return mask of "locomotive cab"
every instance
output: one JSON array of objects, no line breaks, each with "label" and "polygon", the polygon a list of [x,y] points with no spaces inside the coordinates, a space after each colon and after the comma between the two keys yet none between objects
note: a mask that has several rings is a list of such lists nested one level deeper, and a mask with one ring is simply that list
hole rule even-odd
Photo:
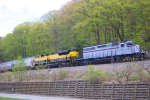
[{"label": "locomotive cab", "polygon": [[125,50],[127,53],[128,54],[132,54],[141,53],[140,46],[138,45],[136,45],[132,42],[134,41],[126,41],[125,44]]},{"label": "locomotive cab", "polygon": [[60,55],[65,55],[70,54],[68,53],[72,51],[70,50],[64,50],[57,53]]}]

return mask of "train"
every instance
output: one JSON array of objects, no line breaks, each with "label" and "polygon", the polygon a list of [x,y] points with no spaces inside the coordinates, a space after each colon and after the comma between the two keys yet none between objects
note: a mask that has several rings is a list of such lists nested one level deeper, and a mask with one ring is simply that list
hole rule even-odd
[{"label": "train", "polygon": [[[23,59],[26,65],[26,68],[29,69],[38,69],[39,66],[43,66],[43,68],[63,67],[70,66],[77,66],[91,64],[97,64],[110,62],[114,63],[115,62],[120,62],[125,61],[130,59],[132,61],[139,60],[143,60],[145,55],[145,54],[142,50],[139,45],[135,44],[134,43],[133,41],[129,40],[128,41],[111,43],[98,45],[88,47],[84,47],[82,53],[79,54],[79,51],[75,49],[69,50],[64,50],[56,53],[46,54],[42,54],[35,57],[25,58]],[[6,62],[0,64],[0,71],[2,72],[6,70],[12,70],[13,67],[16,62],[16,60],[12,61]],[[82,54],[82,58],[81,56]]]}]

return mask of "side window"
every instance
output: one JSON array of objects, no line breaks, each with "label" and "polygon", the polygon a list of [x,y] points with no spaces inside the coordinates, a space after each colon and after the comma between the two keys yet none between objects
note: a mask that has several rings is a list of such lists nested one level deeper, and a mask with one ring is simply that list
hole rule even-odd
[{"label": "side window", "polygon": [[112,46],[118,46],[120,44],[116,42],[117,43],[112,43]]},{"label": "side window", "polygon": [[89,48],[85,48],[84,51],[88,51],[95,50],[95,47],[91,47]]},{"label": "side window", "polygon": [[105,45],[99,45],[101,46],[97,46],[97,48],[103,48],[107,46]]},{"label": "side window", "polygon": [[121,47],[124,47],[124,44],[121,44]]},{"label": "side window", "polygon": [[127,43],[127,46],[133,46],[135,44],[131,43]]}]

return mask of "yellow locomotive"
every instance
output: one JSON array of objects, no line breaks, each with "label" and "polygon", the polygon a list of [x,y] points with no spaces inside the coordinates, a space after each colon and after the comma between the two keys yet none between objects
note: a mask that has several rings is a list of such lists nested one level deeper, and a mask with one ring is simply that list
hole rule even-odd
[{"label": "yellow locomotive", "polygon": [[32,67],[37,67],[35,66],[41,65],[48,66],[49,64],[49,67],[56,65],[55,66],[57,65],[57,67],[61,65],[62,64],[68,63],[66,64],[70,63],[68,64],[73,64],[74,60],[74,59],[78,57],[79,53],[77,50],[64,50],[57,53],[51,54],[43,54],[36,57],[35,58],[32,62]]}]

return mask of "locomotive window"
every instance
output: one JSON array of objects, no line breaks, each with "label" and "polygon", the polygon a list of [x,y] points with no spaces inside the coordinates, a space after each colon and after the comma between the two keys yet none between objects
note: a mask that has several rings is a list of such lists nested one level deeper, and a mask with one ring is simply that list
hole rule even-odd
[{"label": "locomotive window", "polygon": [[112,43],[112,46],[118,46],[120,44],[116,42],[117,43]]},{"label": "locomotive window", "polygon": [[107,46],[105,45],[99,45],[101,46],[97,46],[97,48],[102,48]]},{"label": "locomotive window", "polygon": [[124,47],[124,44],[121,44],[121,47]]},{"label": "locomotive window", "polygon": [[64,55],[69,54],[70,51],[71,53],[71,50],[64,50],[57,53],[60,55]]},{"label": "locomotive window", "polygon": [[48,56],[45,54],[41,54],[41,57]]},{"label": "locomotive window", "polygon": [[71,49],[73,50],[69,50],[72,51],[79,51],[76,49]]},{"label": "locomotive window", "polygon": [[85,48],[84,51],[88,51],[95,50],[95,47],[90,47],[92,48]]},{"label": "locomotive window", "polygon": [[131,43],[127,43],[127,46],[131,46],[134,45],[132,42]]}]

